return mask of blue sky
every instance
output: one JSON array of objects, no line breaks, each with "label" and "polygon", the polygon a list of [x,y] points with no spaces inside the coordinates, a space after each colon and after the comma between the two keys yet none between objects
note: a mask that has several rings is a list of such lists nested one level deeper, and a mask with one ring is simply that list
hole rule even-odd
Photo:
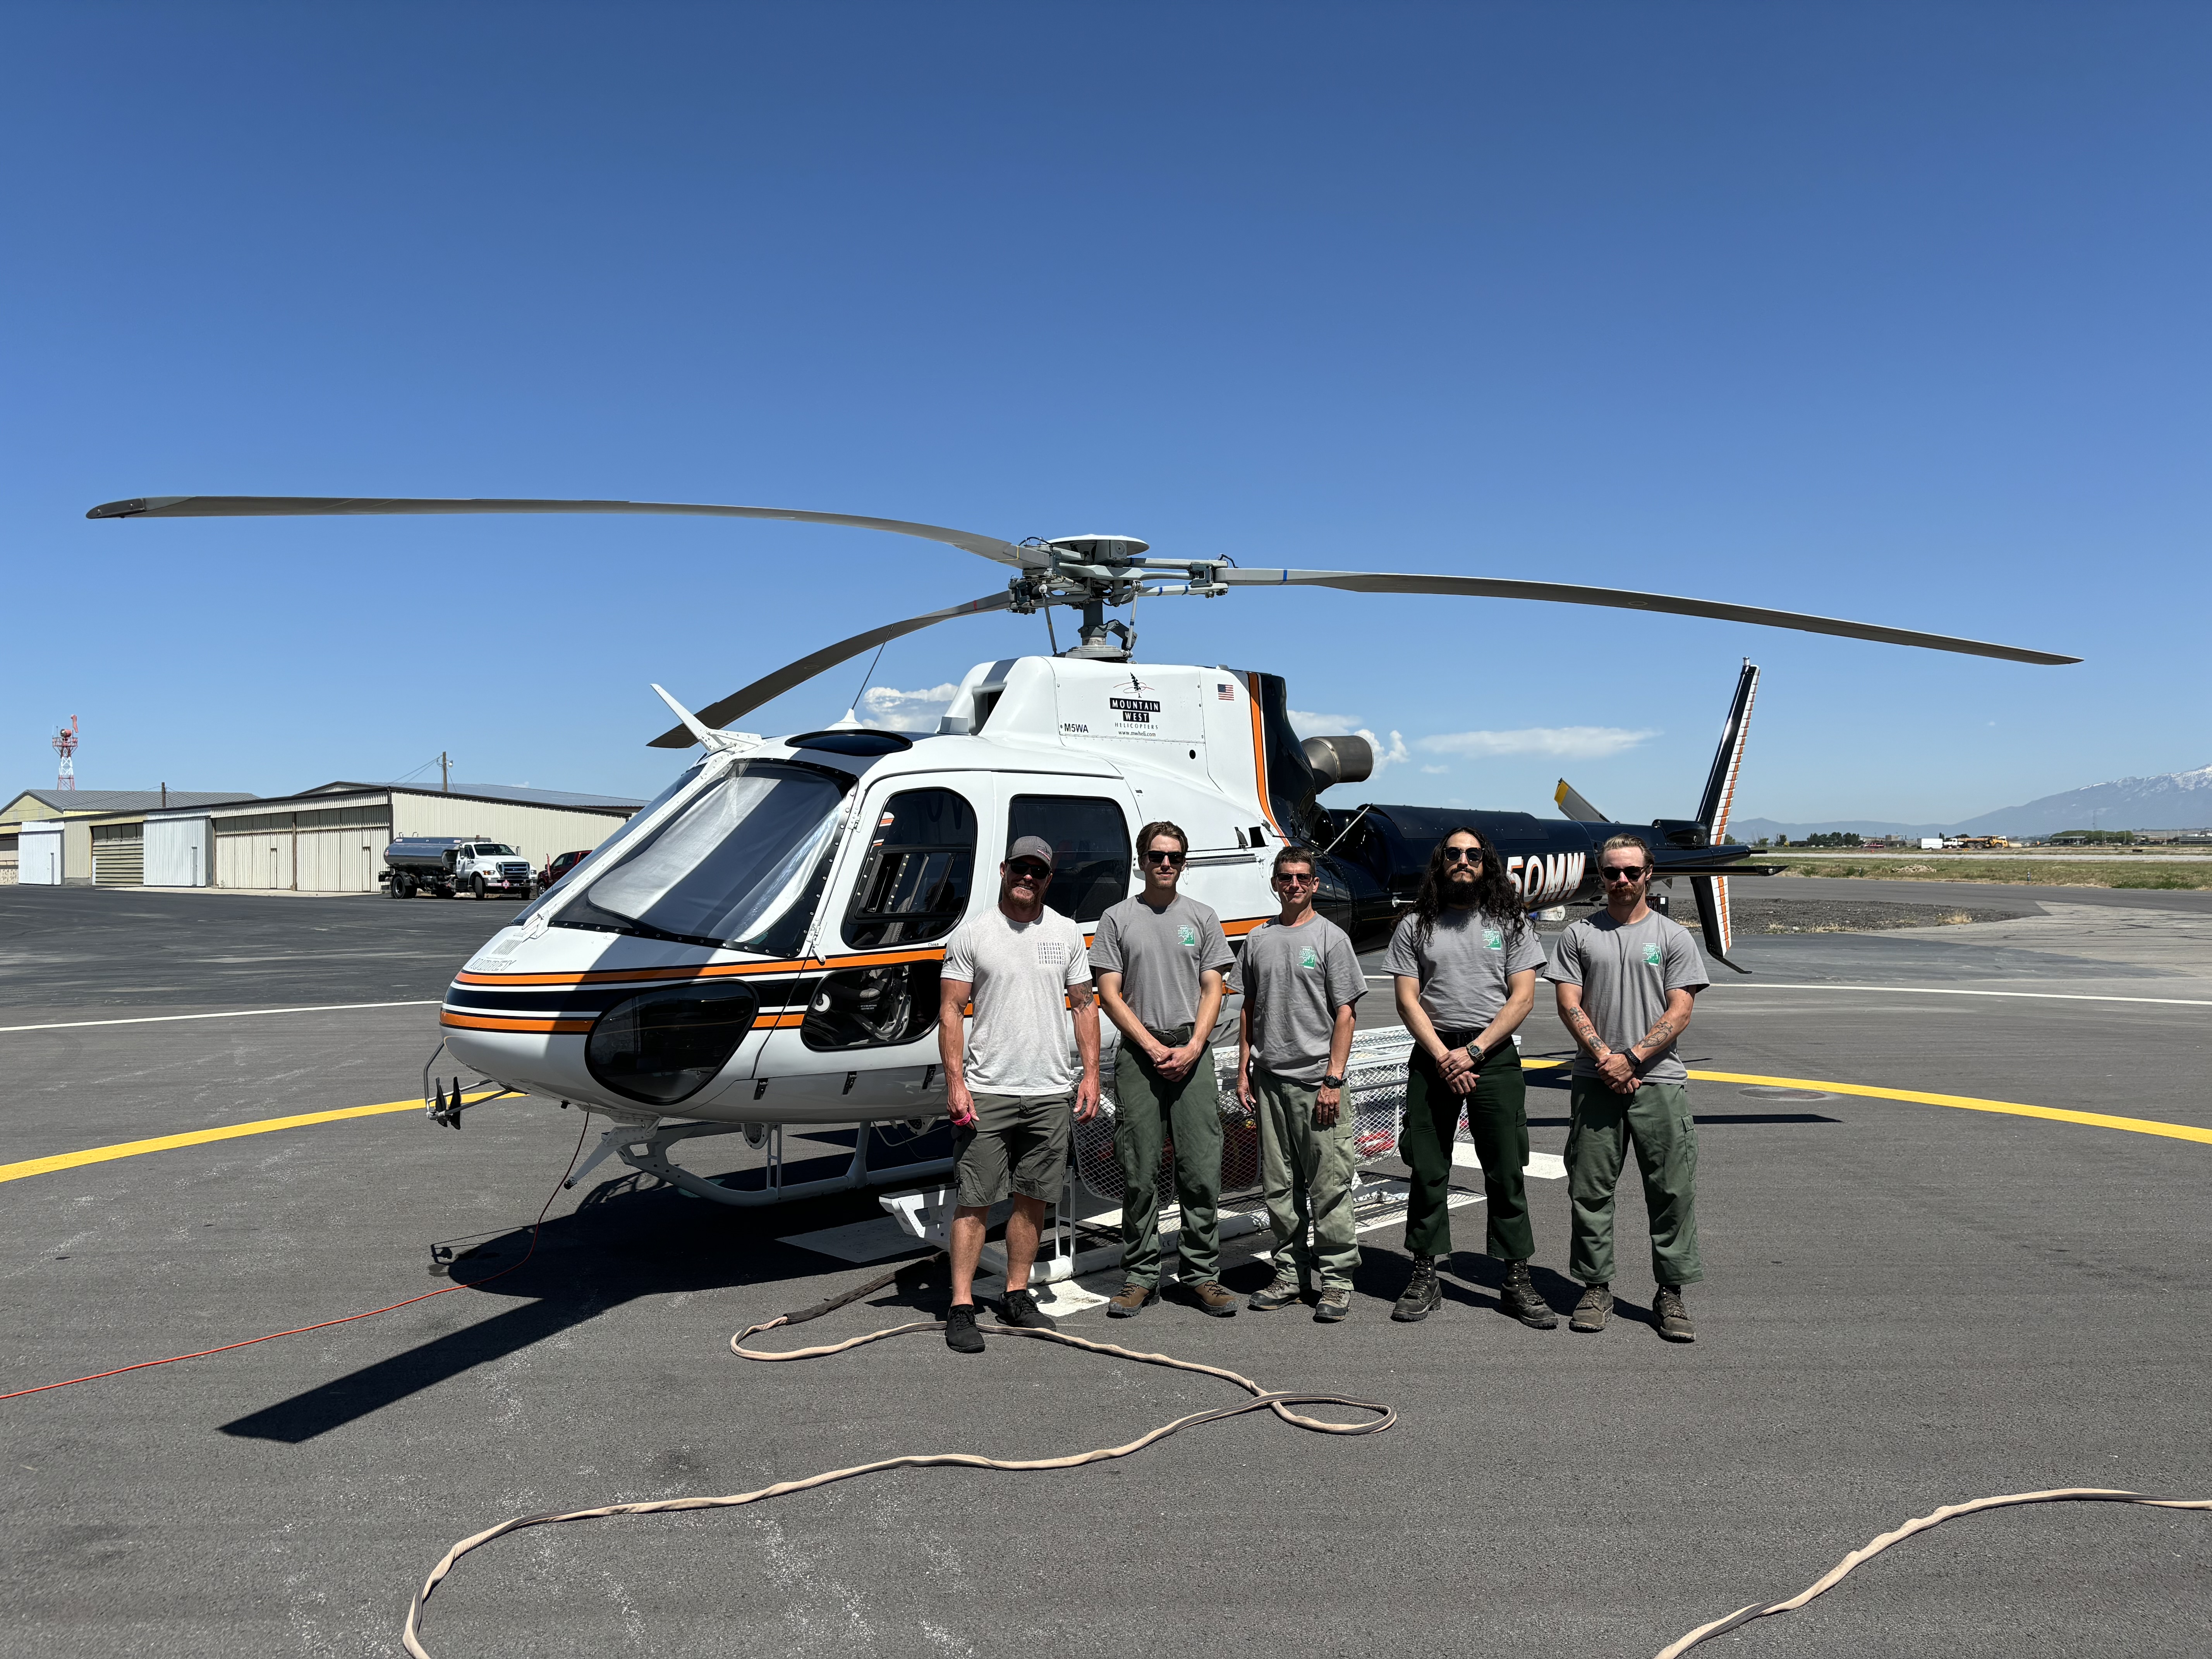
[{"label": "blue sky", "polygon": [[[1503,574],[1691,593],[1963,634],[2083,655],[2081,667],[2036,668],[1686,619],[1521,604],[1254,592],[1142,607],[1142,657],[1267,667],[1291,678],[1293,706],[1401,738],[1376,798],[1544,811],[1559,773],[1622,818],[1692,811],[1740,658],[1767,669],[1739,811],[1785,819],[1946,820],[2110,777],[2204,765],[2212,246],[2212,15],[2199,5],[195,7],[82,4],[1,11],[0,525],[9,594],[0,789],[51,782],[52,726],[81,716],[82,785],[289,790],[335,777],[394,778],[448,749],[463,779],[646,793],[671,769],[648,679],[702,704],[828,640],[1000,586],[1000,568],[950,550],[854,532],[646,519],[86,523],[88,505],[137,494],[515,495],[740,501],[918,519],[1018,538],[1104,529],[1240,562]],[[963,619],[890,646],[877,683],[913,693],[1043,642],[1039,619]],[[854,697],[860,663],[788,695],[744,723],[774,732],[827,724]]]}]

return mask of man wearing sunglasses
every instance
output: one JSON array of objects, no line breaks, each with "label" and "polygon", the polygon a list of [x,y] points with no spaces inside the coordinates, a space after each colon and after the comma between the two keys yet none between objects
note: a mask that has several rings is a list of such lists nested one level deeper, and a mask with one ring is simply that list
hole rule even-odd
[{"label": "man wearing sunglasses", "polygon": [[1486,1196],[1486,1249],[1504,1265],[1501,1309],[1532,1329],[1555,1329],[1559,1319],[1534,1288],[1528,1265],[1534,1249],[1524,1176],[1529,1149],[1524,1082],[1514,1034],[1531,1010],[1545,951],[1523,910],[1521,893],[1478,831],[1464,828],[1451,830],[1437,845],[1413,908],[1394,932],[1387,958],[1401,1017],[1415,1041],[1408,1062],[1404,1126],[1397,1151],[1411,1172],[1405,1240],[1414,1267],[1392,1317],[1405,1323],[1421,1321],[1442,1304],[1436,1261],[1452,1254],[1449,1198],[1454,1145],[1462,1109],[1482,1170]]},{"label": "man wearing sunglasses", "polygon": [[1216,1073],[1209,1043],[1235,960],[1215,911],[1177,891],[1188,854],[1188,836],[1172,822],[1146,824],[1137,838],[1144,878],[1141,892],[1107,909],[1098,922],[1090,957],[1100,1000],[1121,1036],[1115,1073],[1115,1146],[1125,1187],[1122,1221],[1124,1286],[1107,1304],[1109,1317],[1131,1317],[1158,1299],[1161,1265],[1159,1176],[1164,1143],[1172,1139],[1175,1151],[1174,1184],[1181,1212],[1180,1279],[1206,1314],[1232,1316],[1238,1300],[1218,1283],[1218,1214],[1223,1141]]},{"label": "man wearing sunglasses", "polygon": [[1579,1048],[1571,1074],[1571,1121],[1565,1154],[1572,1220],[1570,1272],[1587,1287],[1570,1321],[1575,1332],[1601,1332],[1612,1310],[1613,1208],[1627,1151],[1632,1145],[1646,1196],[1656,1294],[1653,1310],[1662,1337],[1681,1343],[1696,1340],[1680,1292],[1702,1278],[1694,1210],[1696,1139],[1684,1067],[1674,1045],[1691,1019],[1694,995],[1710,981],[1702,954],[1689,932],[1646,903],[1653,868],[1649,847],[1638,837],[1625,835],[1606,840],[1598,855],[1607,908],[1566,928],[1545,975],[1555,983],[1558,1012]]},{"label": "man wearing sunglasses", "polygon": [[[951,1231],[951,1300],[945,1327],[946,1346],[963,1354],[983,1351],[971,1289],[993,1206],[1012,1195],[1012,1210],[1006,1228],[1006,1291],[999,1317],[1005,1325],[1052,1328],[1028,1286],[1047,1205],[1060,1196],[1072,1134],[1071,1116],[1095,1117],[1099,1092],[1099,1026],[1081,927],[1043,904],[1055,860],[1051,845],[1038,836],[1023,836],[1008,848],[997,907],[957,928],[947,943],[941,979],[939,1039],[953,1135],[957,1204]],[[964,1009],[973,1003],[973,1024],[963,1024]]]},{"label": "man wearing sunglasses", "polygon": [[1281,914],[1248,936],[1242,970],[1244,1000],[1240,1027],[1238,1097],[1260,1125],[1263,1185],[1273,1237],[1274,1280],[1249,1300],[1255,1310],[1272,1310],[1299,1301],[1309,1287],[1318,1290],[1315,1321],[1335,1323],[1349,1313],[1351,1281],[1359,1260],[1352,1199],[1356,1163],[1353,1113],[1346,1099],[1346,1072],[1355,1025],[1355,1005],[1366,990],[1364,975],[1348,936],[1313,908],[1318,885],[1314,854],[1294,844],[1277,853],[1272,881]]}]

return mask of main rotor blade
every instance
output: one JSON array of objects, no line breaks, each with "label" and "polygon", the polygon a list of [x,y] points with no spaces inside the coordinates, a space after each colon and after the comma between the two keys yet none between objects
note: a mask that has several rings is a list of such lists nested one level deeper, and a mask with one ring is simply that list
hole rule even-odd
[{"label": "main rotor blade", "polygon": [[1536,600],[1668,613],[1771,626],[2041,665],[2069,665],[2081,659],[1961,638],[1758,607],[1602,587],[1522,580],[1427,574],[1233,568],[1219,569],[1213,579],[1231,586],[1309,586],[1366,592],[1445,595]]},{"label": "main rotor blade", "polygon": [[[720,729],[749,712],[825,670],[889,641],[953,617],[1007,609],[1012,601],[1011,592],[1002,592],[875,629],[825,647],[777,670],[728,696],[696,712],[698,720],[706,726]],[[652,740],[650,746],[676,749],[690,748],[697,739],[681,724]]]},{"label": "main rotor blade", "polygon": [[911,536],[949,544],[1016,568],[1042,568],[1047,556],[995,538],[915,522],[799,510],[726,505],[590,500],[349,498],[196,495],[139,498],[106,503],[90,509],[85,516],[94,520],[137,517],[314,516],[513,514],[659,514],[759,519],[849,526]]}]

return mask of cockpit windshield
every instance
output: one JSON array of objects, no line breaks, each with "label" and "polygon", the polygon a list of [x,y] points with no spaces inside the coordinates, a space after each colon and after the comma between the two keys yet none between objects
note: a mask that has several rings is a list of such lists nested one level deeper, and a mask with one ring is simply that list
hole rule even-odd
[{"label": "cockpit windshield", "polygon": [[847,783],[824,770],[777,762],[745,762],[700,792],[663,826],[648,834],[558,912],[554,925],[666,938],[712,945],[751,945],[787,915],[805,921],[799,899],[819,882]]},{"label": "cockpit windshield", "polygon": [[[704,762],[696,762],[684,769],[673,782],[625,821],[596,850],[592,868],[604,868],[611,854],[648,823],[665,804],[692,784],[704,767]],[[561,877],[514,918],[514,926],[565,896],[571,890],[575,873],[583,860],[574,860]]]}]

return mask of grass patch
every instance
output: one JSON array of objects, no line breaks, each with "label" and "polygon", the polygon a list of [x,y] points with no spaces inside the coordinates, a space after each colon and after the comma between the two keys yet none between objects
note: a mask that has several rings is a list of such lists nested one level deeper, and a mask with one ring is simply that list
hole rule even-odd
[{"label": "grass patch", "polygon": [[2079,860],[1934,860],[1902,864],[1850,862],[1829,858],[1796,861],[1783,852],[1769,857],[1784,864],[1785,874],[1815,878],[1941,881],[2160,890],[2197,890],[2212,889],[2212,863],[2147,866],[2139,863]]}]

